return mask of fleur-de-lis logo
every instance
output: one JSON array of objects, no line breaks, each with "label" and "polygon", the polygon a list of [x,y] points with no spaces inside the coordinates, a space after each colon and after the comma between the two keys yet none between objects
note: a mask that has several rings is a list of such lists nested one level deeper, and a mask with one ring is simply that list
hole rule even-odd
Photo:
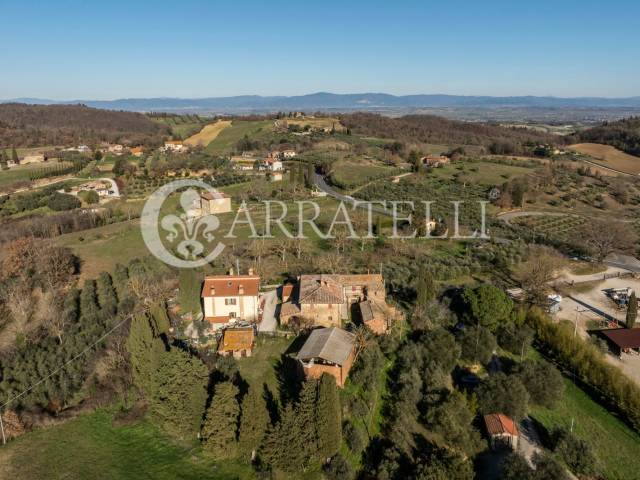
[{"label": "fleur-de-lis logo", "polygon": [[218,218],[212,215],[201,216],[188,214],[194,207],[197,211],[197,206],[200,199],[200,194],[191,188],[181,193],[180,202],[182,208],[184,212],[179,215],[171,214],[164,216],[161,221],[161,225],[163,229],[169,232],[165,238],[171,243],[180,240],[176,247],[177,252],[184,258],[194,260],[204,252],[204,245],[198,239],[200,235],[209,243],[215,239],[213,233],[220,225]]},{"label": "fleur-de-lis logo", "polygon": [[[214,231],[221,225],[215,214],[203,215],[200,207],[201,195],[197,189],[206,191],[215,198],[222,198],[221,194],[204,182],[197,180],[179,180],[162,186],[151,195],[145,204],[141,218],[141,228],[144,240],[151,253],[166,263],[181,268],[194,268],[209,263],[221,253],[225,246],[219,242],[211,251],[207,252],[207,246],[215,240]],[[181,189],[179,200],[180,212],[161,215],[161,209],[168,196]],[[173,254],[165,245],[163,238],[170,247],[175,249],[179,257]]]}]

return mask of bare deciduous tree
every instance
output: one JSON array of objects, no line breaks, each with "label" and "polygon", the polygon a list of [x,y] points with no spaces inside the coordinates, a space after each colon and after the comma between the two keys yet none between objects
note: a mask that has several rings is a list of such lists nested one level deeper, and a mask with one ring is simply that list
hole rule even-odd
[{"label": "bare deciduous tree", "polygon": [[615,251],[628,251],[633,248],[636,236],[628,225],[622,222],[611,219],[588,219],[576,232],[575,239],[578,244],[583,246],[589,253],[593,255],[598,262],[602,262],[606,256]]},{"label": "bare deciduous tree", "polygon": [[533,301],[538,302],[543,301],[549,288],[548,284],[555,278],[564,264],[563,258],[553,248],[544,246],[534,245],[529,248],[528,256],[527,260],[519,264],[515,269],[514,276],[520,283],[522,288]]}]

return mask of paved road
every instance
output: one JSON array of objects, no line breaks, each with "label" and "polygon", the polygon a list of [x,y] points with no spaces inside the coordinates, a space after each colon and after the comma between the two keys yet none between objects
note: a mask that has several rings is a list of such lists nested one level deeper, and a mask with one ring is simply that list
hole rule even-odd
[{"label": "paved road", "polygon": [[[323,176],[316,173],[315,178],[315,184],[317,188],[323,191],[328,195],[347,204],[368,210],[368,204],[358,203],[359,201],[350,196],[347,196],[339,193],[326,183],[326,182]],[[373,204],[371,207],[371,211],[388,216],[393,216],[392,211],[384,208],[382,206]]]},{"label": "paved road", "polygon": [[264,299],[264,303],[261,322],[258,326],[258,332],[262,333],[265,332],[276,332],[277,324],[276,312],[278,304],[278,300],[277,289],[264,293],[260,299]]},{"label": "paved road", "polygon": [[120,197],[120,192],[117,184],[114,179],[105,177],[106,178],[100,178],[96,180],[101,181],[109,182],[111,185],[111,189],[114,193],[113,195],[109,195],[109,196],[114,197]]}]

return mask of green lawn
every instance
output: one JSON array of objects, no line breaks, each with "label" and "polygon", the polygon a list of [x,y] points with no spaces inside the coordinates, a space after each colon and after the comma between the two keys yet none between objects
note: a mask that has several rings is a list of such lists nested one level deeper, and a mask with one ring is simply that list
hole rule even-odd
[{"label": "green lawn", "polygon": [[287,350],[294,340],[293,338],[259,336],[251,358],[238,359],[238,364],[241,376],[245,380],[251,385],[262,389],[265,384],[276,399],[279,394],[279,386],[275,367],[281,359],[283,353]]},{"label": "green lawn", "polygon": [[[58,245],[70,248],[81,260],[81,278],[95,278],[103,271],[112,271],[117,263],[126,264],[136,258],[146,257],[150,254],[142,238],[139,219],[116,223],[88,230],[61,235],[54,240]],[[223,239],[222,235],[230,231],[236,215],[237,203],[233,201],[232,212],[218,215],[221,234],[215,237],[227,245],[248,241],[251,231],[248,225],[240,223],[234,228],[233,232],[237,239]],[[263,234],[265,221],[265,207],[261,204],[251,204],[250,213],[258,235]],[[336,209],[335,200],[328,198],[321,198],[316,201],[323,207],[330,207],[319,219],[329,221]],[[162,207],[165,212],[177,212],[178,198],[174,196],[169,198]],[[288,201],[289,210],[285,222],[297,223],[297,206]],[[231,194],[246,187],[247,184],[225,187],[225,192]],[[271,231],[275,237],[284,237],[275,225]],[[126,203],[134,209],[140,208],[140,203]],[[305,233],[313,238],[314,234],[307,225]],[[311,216],[310,207],[306,207],[305,219]],[[246,220],[245,216],[241,214],[238,222]],[[290,227],[295,234],[296,227]]]},{"label": "green lawn", "polygon": [[386,165],[367,163],[359,163],[351,161],[338,161],[333,166],[333,170],[331,174],[331,180],[338,186],[345,188],[352,188],[363,185],[373,180],[385,177],[390,177],[395,173],[399,173],[398,169]]},{"label": "green lawn", "polygon": [[0,170],[0,189],[5,188],[18,181],[29,181],[31,172],[52,165],[52,163],[33,163],[31,164],[19,165],[6,170]]},{"label": "green lawn", "polygon": [[495,185],[501,185],[509,179],[526,174],[532,173],[533,169],[529,167],[512,165],[504,165],[499,163],[478,161],[469,162],[461,160],[439,168],[429,169],[428,175],[447,180],[454,180],[454,176],[458,175],[459,179],[464,181],[468,184]]},{"label": "green lawn", "polygon": [[35,431],[18,438],[0,450],[0,477],[18,479],[61,479],[70,480],[91,478],[92,480],[147,479],[161,480],[166,479],[251,479],[256,478],[251,468],[229,463],[217,464],[203,456],[198,445],[178,445],[165,438],[155,427],[144,421],[125,426],[114,426],[112,413],[96,412],[70,421],[58,426]]},{"label": "green lawn", "polygon": [[242,121],[234,120],[231,126],[223,130],[206,148],[206,152],[215,155],[221,155],[230,153],[234,148],[237,142],[247,135],[253,140],[267,137],[273,133],[273,123],[271,120],[253,121]]},{"label": "green lawn", "polygon": [[577,436],[586,440],[593,446],[600,463],[600,468],[605,478],[611,480],[639,478],[640,466],[640,435],[629,428],[621,421],[593,400],[570,380],[566,379],[566,387],[564,398],[552,409],[534,407],[530,415],[549,429],[561,426],[570,427],[572,417],[574,421],[574,432]]}]

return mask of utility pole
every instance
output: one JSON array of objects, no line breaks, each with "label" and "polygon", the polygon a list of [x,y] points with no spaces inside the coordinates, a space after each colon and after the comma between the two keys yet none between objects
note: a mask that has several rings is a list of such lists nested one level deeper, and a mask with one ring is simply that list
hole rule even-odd
[{"label": "utility pole", "polygon": [[6,440],[3,423],[2,417],[2,413],[0,410],[0,428],[2,435],[2,439],[3,445],[6,445]]}]

